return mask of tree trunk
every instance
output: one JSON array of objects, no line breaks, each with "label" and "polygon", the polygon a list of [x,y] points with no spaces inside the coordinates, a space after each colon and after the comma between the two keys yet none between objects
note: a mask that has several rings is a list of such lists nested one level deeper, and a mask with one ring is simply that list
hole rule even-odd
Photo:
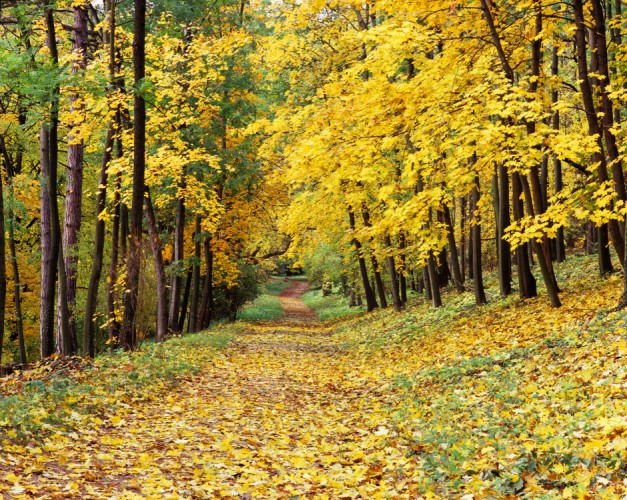
[{"label": "tree trunk", "polygon": [[[169,330],[177,333],[181,331],[178,326],[179,311],[180,307],[182,283],[182,267],[184,263],[184,238],[185,216],[185,201],[182,193],[179,193],[177,201],[174,241],[174,251],[172,267],[174,271],[171,280],[170,300],[169,309]],[[185,190],[185,169],[181,175],[180,184],[181,190]]]},{"label": "tree trunk", "polygon": [[6,300],[7,288],[6,283],[7,279],[6,266],[6,250],[4,212],[4,197],[1,171],[0,173],[0,365],[2,360],[2,354],[4,338],[5,326]]},{"label": "tree trunk", "polygon": [[192,333],[198,331],[198,308],[200,296],[200,281],[201,245],[200,241],[201,225],[201,219],[199,215],[196,215],[195,221],[194,244],[193,285],[192,283],[193,290],[190,308],[190,313],[188,325],[188,332]]},{"label": "tree trunk", "polygon": [[[379,307],[376,298],[375,294],[370,284],[368,277],[368,272],[366,262],[363,255],[361,243],[353,236],[352,241],[357,253],[360,272],[362,278],[362,282],[366,299],[367,311],[370,312]],[[349,226],[352,233],[354,233],[356,225],[354,212],[350,208],[348,212],[349,218]]]},{"label": "tree trunk", "polygon": [[203,288],[202,301],[198,316],[198,328],[201,330],[208,328],[212,319],[213,307],[213,253],[211,247],[211,235],[204,240],[203,246],[205,261],[206,274]]},{"label": "tree trunk", "polygon": [[[53,90],[50,110],[49,123],[44,125],[40,139],[42,146],[42,160],[45,155],[45,161],[42,165],[42,171],[46,172],[47,181],[46,185],[49,209],[50,249],[45,276],[46,281],[41,284],[45,289],[45,311],[41,318],[41,333],[42,337],[41,350],[42,358],[48,357],[54,353],[55,295],[57,272],[59,268],[59,256],[62,255],[58,204],[57,197],[58,149],[58,134],[60,87],[57,83]],[[58,67],[58,54],[53,6],[46,3],[46,37],[52,65]],[[65,342],[69,332],[61,331],[61,338],[64,344],[60,347],[63,354],[70,347]],[[66,297],[61,297],[61,304],[66,303]],[[65,286],[61,286],[59,292],[64,293]],[[66,322],[61,322],[62,330],[63,330]]]},{"label": "tree trunk", "polygon": [[112,119],[105,142],[99,180],[99,185],[97,197],[94,245],[94,255],[92,261],[92,266],[86,301],[86,306],[83,330],[83,355],[95,357],[95,332],[96,326],[94,320],[103,265],[105,232],[105,221],[99,217],[103,213],[106,207],[106,191],[108,180],[108,168],[111,160],[115,129],[115,124]]},{"label": "tree trunk", "polygon": [[430,290],[431,299],[434,307],[438,308],[442,306],[442,302],[441,295],[437,273],[437,267],[433,253],[431,251],[427,262],[428,286]]},{"label": "tree trunk", "polygon": [[477,177],[470,198],[470,208],[472,215],[478,219],[471,225],[471,244],[473,256],[472,262],[475,300],[476,304],[479,305],[487,303],[483,282],[482,268],[481,235],[481,221],[476,213],[479,205],[480,196],[479,187],[479,181]]},{"label": "tree trunk", "polygon": [[167,289],[167,282],[162,252],[162,243],[157,230],[156,218],[150,195],[149,189],[146,186],[144,201],[144,205],[148,230],[154,262],[157,293],[157,310],[156,339],[158,343],[164,341],[167,335],[168,327],[168,312]]},{"label": "tree trunk", "polygon": [[[393,306],[396,311],[400,311],[404,305],[401,300],[400,293],[398,275],[396,268],[395,259],[393,256],[388,256],[386,259],[389,273],[390,277],[391,289],[393,302]],[[390,236],[384,236],[384,242],[389,251],[392,249],[392,244]]]},{"label": "tree trunk", "polygon": [[498,180],[499,202],[498,213],[497,236],[498,257],[500,293],[503,298],[511,294],[512,290],[511,284],[512,280],[512,272],[511,268],[512,264],[511,250],[509,242],[505,238],[505,229],[511,224],[510,215],[509,190],[509,176],[506,167],[499,165],[498,170]]},{"label": "tree trunk", "polygon": [[[531,271],[529,260],[528,248],[527,244],[522,244],[516,250],[516,259],[518,274],[518,281],[520,298],[531,298],[537,296],[537,287],[535,278]],[[514,217],[515,221],[522,219],[524,215],[524,205],[521,199],[522,191],[522,184],[519,173],[514,172],[512,175],[512,201]]]},{"label": "tree trunk", "polygon": [[193,270],[189,269],[186,280],[185,284],[185,288],[183,296],[182,303],[180,310],[180,315],[178,325],[178,331],[183,332],[189,301],[192,281],[193,279]]},{"label": "tree trunk", "polygon": [[[126,284],[124,298],[124,314],[121,343],[124,349],[131,351],[134,347],[136,310],[138,301],[138,289],[141,261],[142,221],[144,190],[145,165],[146,123],[146,110],[145,101],[141,93],[136,92],[134,99],[135,116],[134,121],[134,139],[133,180],[130,235],[131,243],[130,250],[127,261]],[[135,87],[139,86],[145,76],[145,32],[146,0],[134,0],[134,23],[133,58]]]},{"label": "tree trunk", "polygon": [[[63,242],[64,266],[66,275],[67,303],[69,313],[68,324],[69,328],[68,337],[70,344],[67,348],[68,353],[74,354],[78,349],[76,326],[76,309],[77,271],[78,257],[76,247],[81,224],[83,171],[84,156],[83,140],[78,130],[78,124],[70,122],[70,129],[68,135],[68,160],[66,172],[67,182],[66,188]],[[72,74],[77,75],[85,69],[88,46],[88,40],[87,1],[78,6],[76,1],[73,8],[74,20],[72,35]],[[74,92],[70,96],[70,115],[81,115],[85,110],[78,94]],[[61,327],[63,306],[59,295],[57,307],[57,322],[58,330],[62,331]]]},{"label": "tree trunk", "polygon": [[442,211],[444,220],[447,227],[447,233],[449,249],[451,256],[453,279],[455,287],[458,293],[463,293],[465,289],[463,284],[463,280],[459,263],[459,259],[452,220],[450,213],[449,207],[445,206]]},{"label": "tree trunk", "polygon": [[[562,191],[563,187],[562,162],[556,155],[553,160],[554,192],[556,195]],[[557,232],[555,246],[556,251],[555,256],[557,262],[564,262],[566,257],[565,247],[564,228],[560,227]],[[554,46],[552,53],[552,74],[555,78],[559,76],[559,56],[557,46]],[[552,126],[553,130],[560,131],[560,111],[555,111],[553,115]],[[559,100],[559,94],[558,90],[552,90],[552,104],[557,104]]]}]

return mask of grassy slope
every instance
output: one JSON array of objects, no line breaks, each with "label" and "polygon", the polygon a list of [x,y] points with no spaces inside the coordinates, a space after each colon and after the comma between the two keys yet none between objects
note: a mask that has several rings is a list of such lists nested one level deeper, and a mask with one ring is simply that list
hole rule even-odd
[{"label": "grassy slope", "polygon": [[347,299],[339,294],[333,294],[325,297],[320,290],[311,290],[302,296],[304,303],[316,312],[321,320],[328,320],[358,314],[364,312],[366,308],[360,307],[349,307]]},{"label": "grassy slope", "polygon": [[559,267],[564,308],[550,309],[546,296],[522,302],[516,296],[501,300],[492,289],[490,304],[475,308],[472,293],[446,296],[445,307],[435,310],[424,304],[412,306],[400,315],[388,310],[346,321],[337,332],[364,362],[364,377],[378,378],[385,374],[384,390],[397,392],[399,404],[394,411],[401,438],[410,444],[425,480],[419,489],[443,498],[472,493],[478,498],[523,494],[530,498],[566,497],[593,491],[595,497],[626,493],[622,482],[627,473],[627,313],[603,313],[616,304],[621,290],[620,278],[598,279],[595,259],[579,257]]},{"label": "grassy slope", "polygon": [[238,319],[244,321],[270,321],[279,319],[283,316],[283,312],[278,295],[286,289],[290,283],[282,278],[270,278],[263,286],[265,291],[254,301],[243,308],[238,314]]}]

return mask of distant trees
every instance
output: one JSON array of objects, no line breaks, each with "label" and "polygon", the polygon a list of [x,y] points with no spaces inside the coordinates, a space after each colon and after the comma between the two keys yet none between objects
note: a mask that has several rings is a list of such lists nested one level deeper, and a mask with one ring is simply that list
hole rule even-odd
[{"label": "distant trees", "polygon": [[[438,306],[441,302],[439,289],[453,283],[460,291],[466,278],[472,279],[478,305],[486,301],[481,278],[485,262],[498,266],[501,296],[512,294],[512,276],[516,271],[518,292],[523,299],[537,295],[535,272],[539,271],[552,307],[560,307],[559,289],[552,263],[565,259],[566,233],[582,238],[584,224],[595,228],[587,237],[599,256],[599,273],[609,272],[613,266],[607,243],[613,246],[617,263],[624,262],[625,183],[619,147],[623,132],[620,126],[624,81],[620,68],[623,23],[621,1],[570,2],[559,4],[542,0],[526,2],[478,0],[468,3],[413,0],[401,4],[382,1],[323,5],[313,2],[275,4],[277,23],[267,42],[265,56],[278,88],[289,88],[275,107],[276,118],[266,129],[271,136],[264,149],[269,162],[282,165],[281,176],[293,186],[294,205],[285,227],[306,248],[337,237],[337,227],[343,227],[342,252],[364,276],[362,289],[367,297],[386,274],[384,302],[389,298],[399,307],[399,276]],[[368,212],[367,220],[349,216],[358,210]]]}]

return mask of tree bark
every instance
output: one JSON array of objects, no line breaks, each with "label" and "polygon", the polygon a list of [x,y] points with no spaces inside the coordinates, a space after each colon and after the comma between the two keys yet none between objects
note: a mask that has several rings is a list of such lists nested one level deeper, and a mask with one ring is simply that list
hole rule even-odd
[{"label": "tree bark", "polygon": [[[400,294],[400,287],[398,278],[398,274],[396,268],[395,258],[392,256],[388,256],[386,259],[390,278],[392,298],[393,300],[393,306],[396,311],[400,311],[403,307],[403,305]],[[392,249],[392,244],[390,236],[384,236],[384,242],[389,251]]]},{"label": "tree bark", "polygon": [[195,221],[194,244],[193,285],[192,283],[193,290],[190,308],[190,313],[188,325],[188,332],[192,333],[198,331],[198,308],[200,297],[200,281],[201,245],[200,241],[201,235],[201,219],[199,215],[196,215]]},{"label": "tree bark", "polygon": [[463,280],[459,263],[459,256],[457,248],[452,220],[449,207],[445,206],[442,211],[444,220],[447,227],[447,234],[449,249],[451,254],[452,272],[454,284],[458,293],[463,293],[465,289],[463,284]]},{"label": "tree bark", "polygon": [[[69,313],[68,324],[69,328],[68,335],[70,345],[67,349],[68,353],[73,353],[77,352],[76,311],[77,271],[78,258],[76,247],[81,224],[84,151],[82,138],[80,134],[78,123],[71,123],[68,135],[68,160],[66,172],[67,182],[66,188],[63,242],[64,265],[66,277],[67,303]],[[73,46],[72,51],[73,55],[71,70],[75,77],[85,69],[88,46],[87,3],[80,5],[74,2],[73,12],[74,20],[72,35]],[[77,92],[72,92],[70,96],[70,114],[74,116],[79,115],[84,111],[84,107]],[[57,320],[58,330],[61,331],[63,308],[59,294],[57,309]]]},{"label": "tree bark", "polygon": [[158,343],[164,341],[167,335],[168,327],[168,312],[167,289],[167,282],[163,257],[162,252],[162,243],[157,230],[156,218],[150,195],[150,190],[146,187],[144,201],[144,205],[148,230],[154,262],[157,293],[157,310],[156,339]]},{"label": "tree bark", "polygon": [[[482,244],[481,239],[481,220],[476,220],[471,227],[471,243],[473,255],[472,264],[475,301],[477,305],[486,304],[487,300],[484,289],[481,258],[482,254],[481,248]],[[477,177],[470,196],[470,209],[472,214],[477,217],[476,213],[478,208],[480,198],[479,181]]]},{"label": "tree bark", "polygon": [[[178,319],[181,299],[182,279],[184,252],[184,238],[185,216],[185,202],[183,194],[179,193],[177,201],[176,216],[174,239],[174,251],[172,267],[173,273],[171,280],[170,300],[169,309],[169,330],[176,333],[180,332]],[[179,182],[181,190],[185,190],[185,171],[184,168]]]},{"label": "tree bark", "polygon": [[115,130],[115,124],[113,119],[110,124],[105,143],[99,179],[99,183],[96,208],[96,219],[94,241],[94,254],[92,260],[92,266],[86,301],[86,306],[83,329],[83,355],[93,357],[95,356],[95,331],[96,327],[94,319],[103,264],[105,235],[105,221],[100,218],[100,214],[106,209],[106,192],[108,180],[108,168],[111,161]]},{"label": "tree bark", "polygon": [[[375,295],[368,278],[368,272],[366,262],[363,255],[361,243],[359,242],[357,238],[353,237],[352,242],[355,247],[358,258],[358,262],[363,286],[366,299],[367,311],[370,312],[379,307]],[[355,216],[352,210],[349,209],[348,213],[349,217],[349,224],[350,230],[354,233],[356,227]]]},{"label": "tree bark", "polygon": [[[146,109],[144,97],[136,91],[134,101],[135,114],[134,121],[134,139],[133,180],[130,235],[131,243],[130,250],[127,261],[126,284],[126,291],[124,295],[124,314],[121,343],[125,350],[134,350],[135,324],[138,296],[138,290],[141,260],[143,200],[144,196],[146,127]],[[133,59],[135,88],[139,87],[145,76],[145,32],[146,0],[134,0],[134,22]]]}]

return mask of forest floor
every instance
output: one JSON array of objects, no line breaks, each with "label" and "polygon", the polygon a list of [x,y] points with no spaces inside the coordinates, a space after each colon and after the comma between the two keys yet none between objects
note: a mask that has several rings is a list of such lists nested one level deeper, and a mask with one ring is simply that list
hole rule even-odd
[{"label": "forest floor", "polygon": [[[70,412],[65,418],[79,422],[73,429],[51,431],[43,440],[0,440],[0,498],[227,498],[232,499],[323,498],[625,498],[627,484],[627,314],[608,311],[620,294],[620,276],[598,279],[592,258],[565,269],[563,309],[550,309],[545,296],[522,302],[516,296],[502,300],[491,290],[489,305],[475,308],[471,293],[447,296],[447,307],[435,310],[420,301],[401,314],[387,310],[331,323],[320,322],[300,298],[308,284],[296,281],[280,295],[285,317],[275,321],[239,323],[233,341],[222,351],[213,350],[201,370],[178,381],[174,388],[156,388],[152,397],[116,405],[89,416]],[[195,344],[182,344],[179,355],[195,356]]]},{"label": "forest floor", "polygon": [[392,425],[390,414],[384,410],[389,398],[376,378],[363,377],[361,368],[355,364],[343,345],[335,340],[329,327],[318,322],[316,314],[299,299],[308,288],[307,282],[295,282],[279,296],[285,313],[283,320],[246,325],[228,349],[216,357],[207,369],[151,402],[119,408],[115,414],[86,421],[83,427],[73,432],[56,434],[42,444],[5,447],[5,456],[0,459],[0,495],[9,498],[287,498],[303,494],[317,498],[360,497],[371,498],[396,490],[395,483],[406,481],[403,472],[409,447],[390,447],[386,442]]}]

